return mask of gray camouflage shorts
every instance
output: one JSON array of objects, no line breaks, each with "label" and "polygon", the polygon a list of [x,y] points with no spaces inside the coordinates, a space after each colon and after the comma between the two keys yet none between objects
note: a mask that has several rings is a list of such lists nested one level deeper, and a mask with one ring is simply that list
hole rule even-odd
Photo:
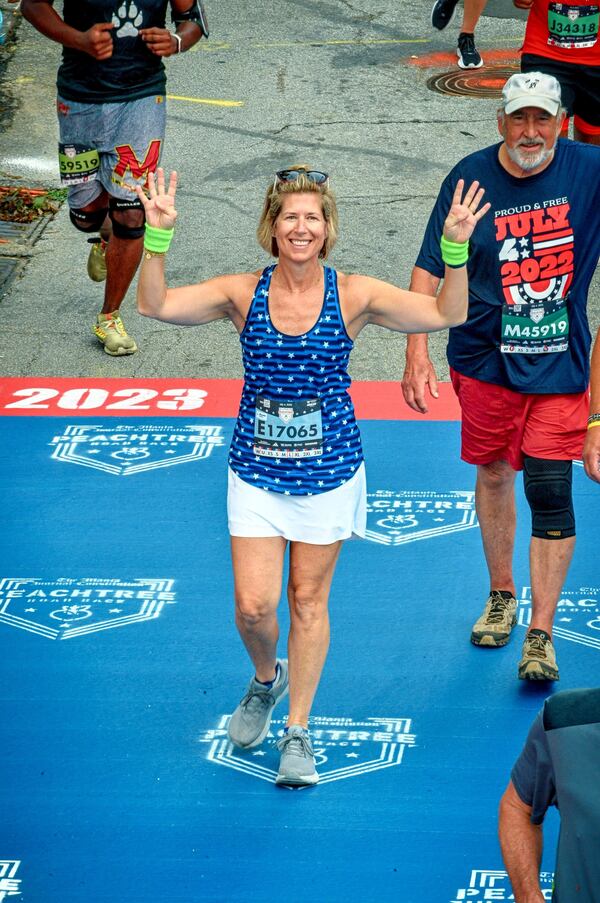
[{"label": "gray camouflage shorts", "polygon": [[59,165],[62,185],[68,188],[68,203],[71,208],[82,208],[96,199],[104,189],[112,197],[128,200],[135,198],[135,185],[145,186],[149,172],[154,172],[159,162],[165,130],[166,104],[164,95],[154,95],[120,103],[88,104],[57,98],[57,109],[60,133],[59,142]]}]

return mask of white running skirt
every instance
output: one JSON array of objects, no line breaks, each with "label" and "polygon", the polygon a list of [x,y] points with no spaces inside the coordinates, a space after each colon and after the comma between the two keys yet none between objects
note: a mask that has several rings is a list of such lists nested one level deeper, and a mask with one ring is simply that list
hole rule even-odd
[{"label": "white running skirt", "polygon": [[349,538],[354,534],[364,538],[366,527],[366,506],[367,500],[365,467],[363,462],[353,477],[338,488],[310,496],[296,496],[264,490],[242,480],[232,469],[228,468],[228,489],[227,504],[229,531],[232,536],[245,537],[262,537],[281,536],[290,541],[324,545]]}]

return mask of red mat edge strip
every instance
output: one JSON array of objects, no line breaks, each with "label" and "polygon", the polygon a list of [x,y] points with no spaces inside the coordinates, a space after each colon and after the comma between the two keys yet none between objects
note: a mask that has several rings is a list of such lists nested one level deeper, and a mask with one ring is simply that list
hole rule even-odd
[{"label": "red mat edge strip", "polygon": [[[242,380],[170,378],[166,379],[98,378],[0,377],[0,415],[9,416],[96,417],[185,417],[192,418],[237,417]],[[457,400],[449,383],[439,383],[439,399],[428,398],[429,412],[424,415],[411,410],[403,400],[400,382],[356,381],[350,389],[358,419],[447,421],[461,419]]]}]

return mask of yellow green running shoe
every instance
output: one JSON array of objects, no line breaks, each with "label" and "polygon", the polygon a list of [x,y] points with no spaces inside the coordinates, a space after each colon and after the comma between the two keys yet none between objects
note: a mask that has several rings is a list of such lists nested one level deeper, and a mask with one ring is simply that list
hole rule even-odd
[{"label": "yellow green running shoe", "polygon": [[93,332],[103,345],[106,353],[115,356],[134,354],[137,350],[137,346],[133,338],[128,335],[118,310],[109,314],[105,314],[101,313],[97,315],[97,320],[92,329]]},{"label": "yellow green running shoe", "polygon": [[101,237],[95,237],[87,240],[91,246],[87,263],[87,269],[88,275],[94,282],[101,282],[105,280],[107,272],[105,256],[107,244]]}]

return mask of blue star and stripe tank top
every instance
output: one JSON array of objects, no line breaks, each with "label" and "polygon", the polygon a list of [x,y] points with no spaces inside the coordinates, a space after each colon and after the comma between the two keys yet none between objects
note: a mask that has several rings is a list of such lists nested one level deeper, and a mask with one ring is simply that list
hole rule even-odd
[{"label": "blue star and stripe tank top", "polygon": [[257,285],[240,338],[245,376],[240,408],[230,449],[229,465],[241,479],[262,489],[297,496],[308,496],[332,490],[351,479],[363,461],[361,439],[348,390],[351,380],[347,372],[349,356],[354,344],[347,333],[340,308],[336,271],[324,266],[324,300],[318,320],[305,334],[293,336],[279,332],[271,322],[268,302],[269,288],[275,265],[270,265],[263,271]]}]

